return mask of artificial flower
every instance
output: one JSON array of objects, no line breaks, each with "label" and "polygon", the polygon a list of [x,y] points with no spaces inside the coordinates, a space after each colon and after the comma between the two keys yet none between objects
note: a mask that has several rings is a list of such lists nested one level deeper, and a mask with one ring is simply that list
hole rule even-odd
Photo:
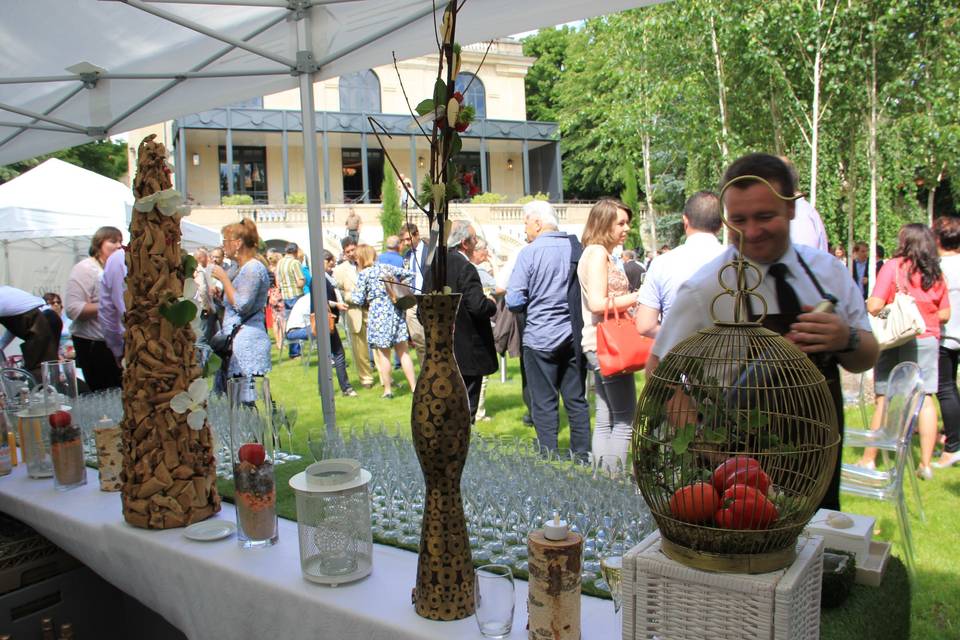
[{"label": "artificial flower", "polygon": [[138,199],[135,202],[134,207],[137,211],[144,212],[149,212],[155,207],[165,216],[179,215],[184,216],[189,215],[190,208],[183,204],[183,196],[173,188],[169,188]]},{"label": "artificial flower", "polygon": [[176,394],[170,401],[170,407],[175,413],[180,414],[188,412],[187,421],[190,428],[196,431],[201,430],[206,420],[206,411],[204,407],[209,394],[207,383],[202,378],[198,378],[190,384],[187,391]]}]

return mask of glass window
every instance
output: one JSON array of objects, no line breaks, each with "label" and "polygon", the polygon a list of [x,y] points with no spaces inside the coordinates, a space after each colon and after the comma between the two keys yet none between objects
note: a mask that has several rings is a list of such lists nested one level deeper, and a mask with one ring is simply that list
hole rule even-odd
[{"label": "glass window", "polygon": [[368,70],[345,75],[339,78],[339,89],[340,111],[352,113],[381,113],[380,81],[374,71]]},{"label": "glass window", "polygon": [[[481,165],[480,157],[480,152],[462,152],[454,156],[453,160],[453,164],[456,169],[457,179],[463,190],[463,199],[469,199],[482,192]],[[487,173],[489,181],[489,161],[490,157],[487,153]]]},{"label": "glass window", "polygon": [[[362,173],[361,150],[344,148],[341,153],[342,167],[342,180],[344,196],[344,202],[351,202],[362,201],[364,195]],[[382,150],[370,148],[367,156],[370,197],[370,201],[379,201],[381,194],[381,189],[384,173],[384,160]]]},{"label": "glass window", "polygon": [[[233,180],[234,194],[245,194],[250,195],[255,203],[268,203],[266,167],[266,154],[265,147],[253,147],[233,146]],[[228,175],[225,146],[219,146],[220,175],[220,188],[221,196],[229,195]]]},{"label": "glass window", "polygon": [[476,117],[481,118],[486,118],[485,99],[485,89],[481,80],[473,74],[464,72],[459,74],[455,80],[455,89],[464,95],[464,104],[473,106],[476,111]]}]

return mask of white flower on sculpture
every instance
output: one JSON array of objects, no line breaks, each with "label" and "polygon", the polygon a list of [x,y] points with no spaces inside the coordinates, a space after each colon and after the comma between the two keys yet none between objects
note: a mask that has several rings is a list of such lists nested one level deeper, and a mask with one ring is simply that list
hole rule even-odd
[{"label": "white flower on sculpture", "polygon": [[204,407],[209,394],[207,383],[202,378],[198,378],[190,384],[187,391],[178,393],[170,401],[170,408],[179,415],[188,412],[187,423],[191,429],[198,431],[202,429],[206,419],[206,411]]},{"label": "white flower on sculpture", "polygon": [[179,215],[184,216],[189,215],[190,211],[189,207],[183,204],[183,198],[181,194],[173,188],[169,188],[152,194],[136,200],[134,207],[137,211],[144,212],[149,212],[155,207],[165,216]]}]

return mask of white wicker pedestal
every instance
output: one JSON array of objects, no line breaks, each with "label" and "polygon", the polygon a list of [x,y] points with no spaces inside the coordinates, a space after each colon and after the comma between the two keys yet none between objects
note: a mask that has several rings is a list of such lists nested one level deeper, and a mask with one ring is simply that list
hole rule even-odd
[{"label": "white wicker pedestal", "polygon": [[660,552],[660,532],[654,532],[624,556],[623,593],[623,640],[819,640],[823,541],[820,536],[802,537],[797,541],[797,557],[790,567],[770,573],[757,575],[713,573],[685,567]]}]

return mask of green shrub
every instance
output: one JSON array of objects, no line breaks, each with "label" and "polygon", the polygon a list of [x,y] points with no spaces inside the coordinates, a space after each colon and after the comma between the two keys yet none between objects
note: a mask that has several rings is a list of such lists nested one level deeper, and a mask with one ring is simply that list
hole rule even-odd
[{"label": "green shrub", "polygon": [[253,197],[247,194],[237,194],[233,195],[221,196],[221,204],[229,206],[244,205],[249,205],[253,204]]},{"label": "green shrub", "polygon": [[505,195],[493,192],[488,192],[484,193],[478,194],[471,198],[471,203],[478,204],[498,204],[505,201],[506,197]]},{"label": "green shrub", "polygon": [[380,214],[380,220],[384,236],[398,235],[404,219],[400,204],[397,180],[391,165],[387,163],[384,168],[384,176],[381,188],[382,207]]},{"label": "green shrub", "polygon": [[523,196],[517,199],[515,203],[521,205],[526,204],[535,200],[549,201],[549,193],[543,193],[538,191],[536,194]]},{"label": "green shrub", "polygon": [[306,204],[307,200],[305,195],[307,194],[300,192],[289,193],[286,199],[286,204],[302,205]]}]

